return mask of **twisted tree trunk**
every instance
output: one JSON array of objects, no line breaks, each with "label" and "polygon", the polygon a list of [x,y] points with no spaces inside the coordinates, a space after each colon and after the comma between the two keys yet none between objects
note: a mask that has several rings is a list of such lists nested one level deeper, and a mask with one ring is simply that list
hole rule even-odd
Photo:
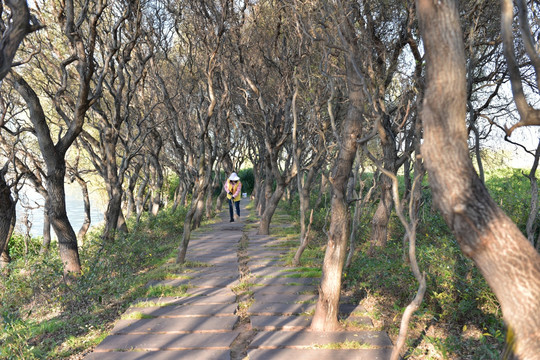
[{"label": "twisted tree trunk", "polygon": [[450,0],[433,1],[429,0],[417,0],[417,10],[426,51],[426,87],[422,113],[425,140],[422,146],[422,153],[433,193],[433,199],[456,238],[464,254],[472,259],[483,275],[500,302],[504,319],[514,340],[510,346],[516,359],[537,359],[540,350],[540,256],[507,215],[495,204],[481,180],[477,175],[470,159],[467,145],[465,63],[462,35],[456,3]]}]

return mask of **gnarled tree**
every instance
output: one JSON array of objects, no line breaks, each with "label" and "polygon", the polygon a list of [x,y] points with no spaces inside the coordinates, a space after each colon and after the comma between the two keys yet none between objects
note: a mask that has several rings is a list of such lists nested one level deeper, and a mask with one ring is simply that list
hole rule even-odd
[{"label": "gnarled tree", "polygon": [[421,150],[429,176],[434,201],[455,236],[464,254],[471,258],[484,276],[500,302],[504,318],[514,341],[511,345],[515,359],[536,359],[540,350],[540,256],[512,221],[494,202],[476,173],[469,156],[467,145],[467,130],[465,125],[466,107],[466,77],[463,38],[455,2],[450,0],[433,1],[427,0],[417,0],[416,5],[426,52],[426,88],[421,116],[424,126],[424,142]]}]

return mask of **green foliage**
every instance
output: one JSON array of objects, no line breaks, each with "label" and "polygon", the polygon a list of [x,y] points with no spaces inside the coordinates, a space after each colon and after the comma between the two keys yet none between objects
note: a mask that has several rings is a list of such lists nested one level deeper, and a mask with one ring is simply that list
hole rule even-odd
[{"label": "green foliage", "polygon": [[176,174],[172,174],[174,175],[169,176],[167,180],[169,182],[168,193],[167,195],[169,200],[173,200],[174,199],[174,195],[179,185],[179,179],[177,175]]},{"label": "green foliage", "polygon": [[[137,226],[130,222],[130,234],[119,234],[114,242],[102,243],[99,230],[89,234],[84,245],[80,250],[82,273],[73,284],[68,285],[64,282],[62,264],[55,251],[40,256],[36,250],[23,257],[16,257],[8,266],[9,274],[0,279],[0,359],[39,359],[66,358],[100,342],[106,335],[107,324],[119,317],[128,304],[141,297],[152,295],[156,291],[162,294],[168,293],[166,289],[146,288],[147,282],[164,277],[164,272],[160,267],[174,255],[182,229],[186,209],[178,209],[175,213],[165,209],[155,217],[147,218]],[[186,289],[181,289],[173,294],[178,295]]]},{"label": "green foliage", "polygon": [[26,256],[34,256],[38,254],[40,250],[42,242],[42,237],[36,237],[28,238],[21,234],[14,233],[8,243],[7,249],[9,256],[13,259],[17,259],[22,258]]},{"label": "green foliage", "polygon": [[242,183],[242,192],[248,194],[248,196],[252,193],[254,186],[255,181],[252,167],[247,169],[241,169],[238,173]]},{"label": "green foliage", "polygon": [[530,183],[528,178],[523,175],[523,170],[517,169],[499,169],[486,174],[486,184],[493,199],[505,212],[519,228],[522,232],[526,233],[526,225],[528,217],[531,197],[530,190]]}]

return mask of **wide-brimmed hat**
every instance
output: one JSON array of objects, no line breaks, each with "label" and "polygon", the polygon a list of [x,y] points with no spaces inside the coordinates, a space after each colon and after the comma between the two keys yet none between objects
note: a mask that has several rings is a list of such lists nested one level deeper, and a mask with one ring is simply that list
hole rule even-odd
[{"label": "wide-brimmed hat", "polygon": [[236,181],[240,180],[239,175],[238,177],[237,173],[234,172],[230,175],[229,180],[232,181]]}]

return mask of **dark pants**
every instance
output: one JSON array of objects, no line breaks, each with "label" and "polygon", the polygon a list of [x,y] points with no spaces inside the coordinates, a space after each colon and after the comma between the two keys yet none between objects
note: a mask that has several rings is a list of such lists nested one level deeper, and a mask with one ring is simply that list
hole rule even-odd
[{"label": "dark pants", "polygon": [[230,220],[233,221],[234,221],[234,217],[233,202],[235,207],[237,215],[240,216],[240,201],[235,201],[232,199],[228,199],[229,205]]}]

